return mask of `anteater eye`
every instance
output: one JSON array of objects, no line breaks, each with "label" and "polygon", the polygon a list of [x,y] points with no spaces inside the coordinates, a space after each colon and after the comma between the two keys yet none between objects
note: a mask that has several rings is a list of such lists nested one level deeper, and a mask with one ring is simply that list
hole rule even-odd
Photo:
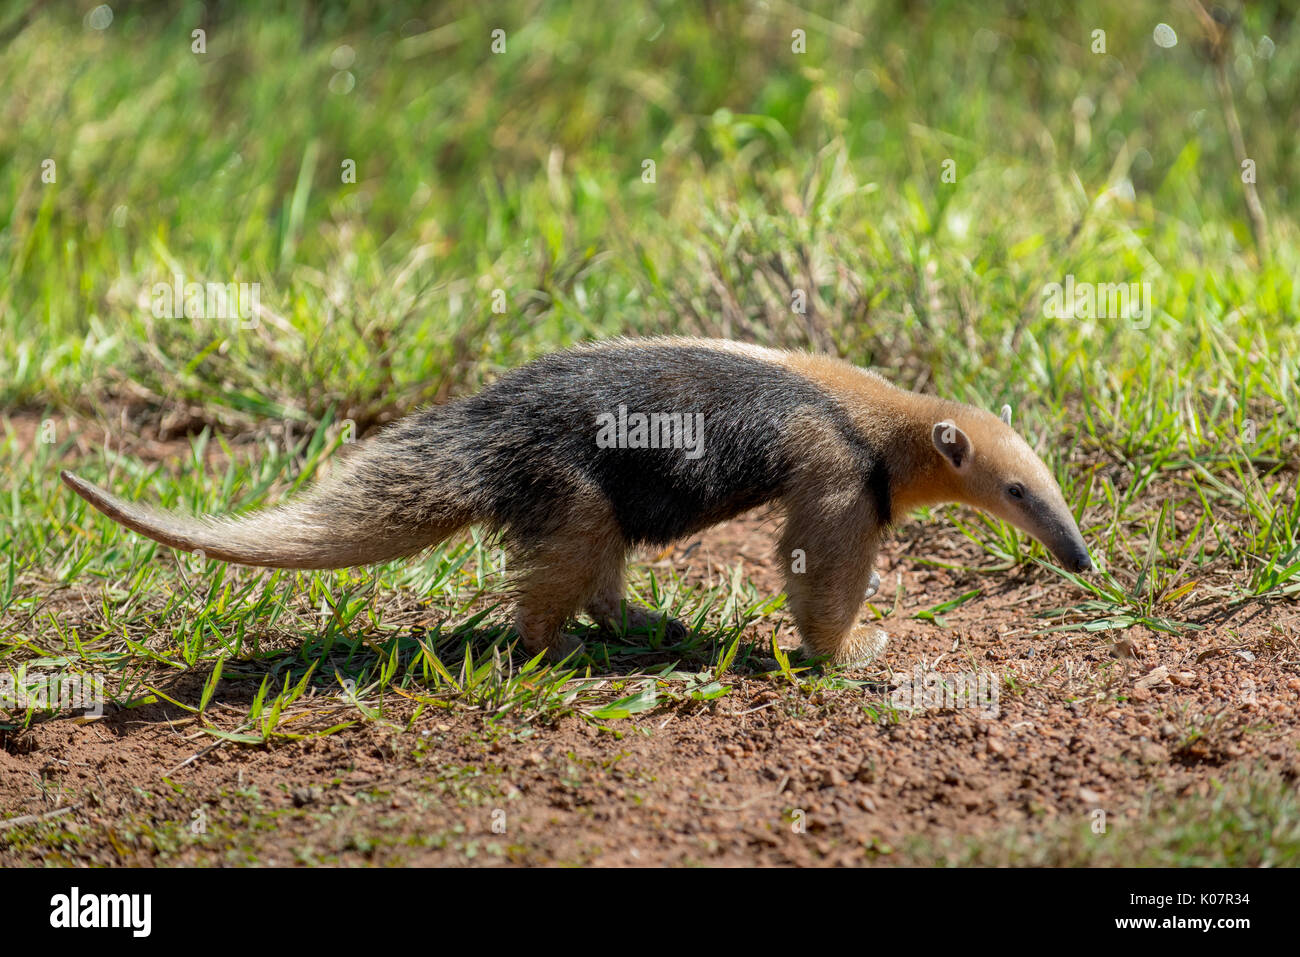
[{"label": "anteater eye", "polygon": [[1020,484],[1016,483],[1009,486],[1007,491],[1010,496],[1017,499],[1023,499],[1024,495],[1024,489]]}]

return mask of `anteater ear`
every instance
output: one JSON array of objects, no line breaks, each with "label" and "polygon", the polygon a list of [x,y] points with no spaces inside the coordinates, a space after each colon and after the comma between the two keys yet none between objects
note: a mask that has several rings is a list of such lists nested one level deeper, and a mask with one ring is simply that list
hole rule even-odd
[{"label": "anteater ear", "polygon": [[1009,404],[1004,404],[1001,409],[1000,414],[1000,418],[1002,422],[1009,426],[1011,425],[1011,417],[1012,411]]},{"label": "anteater ear", "polygon": [[968,467],[973,454],[973,446],[968,436],[952,422],[947,420],[934,424],[932,432],[932,441],[937,450],[947,459],[954,469],[962,471]]}]

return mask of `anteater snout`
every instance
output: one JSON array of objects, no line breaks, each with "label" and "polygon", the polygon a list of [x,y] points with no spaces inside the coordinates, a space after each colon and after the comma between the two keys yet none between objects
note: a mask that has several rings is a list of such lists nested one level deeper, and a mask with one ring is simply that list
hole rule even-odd
[{"label": "anteater snout", "polygon": [[1081,540],[1076,541],[1068,541],[1051,549],[1063,569],[1076,573],[1085,573],[1094,570],[1094,565],[1087,549]]},{"label": "anteater snout", "polygon": [[1088,551],[1083,546],[1070,549],[1063,554],[1058,553],[1058,558],[1064,568],[1075,573],[1085,573],[1093,570],[1094,566]]}]

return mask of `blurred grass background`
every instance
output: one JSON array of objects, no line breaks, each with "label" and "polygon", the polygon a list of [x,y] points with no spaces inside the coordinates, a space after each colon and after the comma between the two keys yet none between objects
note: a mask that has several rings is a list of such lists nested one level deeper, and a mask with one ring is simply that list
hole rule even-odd
[{"label": "blurred grass background", "polygon": [[[0,235],[0,403],[94,409],[112,396],[147,414],[186,401],[200,418],[238,428],[266,416],[317,421],[331,406],[365,426],[421,401],[464,391],[527,357],[584,338],[676,330],[827,349],[891,370],[903,382],[983,402],[1050,406],[1085,395],[1100,414],[1153,388],[1276,402],[1262,428],[1295,431],[1295,224],[1300,55],[1286,3],[1232,6],[1226,66],[1274,243],[1262,262],[1252,240],[1204,30],[1191,6],[1160,3],[650,3],[616,8],[598,2],[507,3],[383,4],[116,4],[106,29],[94,4],[6,5],[0,15],[0,173],[5,201]],[[1072,272],[1083,282],[1151,281],[1157,316],[1147,331],[1108,321],[1063,322],[1042,316],[1040,288]],[[269,315],[252,330],[220,320],[155,320],[148,290],[177,273],[197,282],[258,282]],[[807,316],[789,309],[793,288],[811,293]],[[1160,21],[1177,31],[1172,49],[1152,41]],[[806,53],[792,53],[792,31],[806,31]],[[206,53],[192,53],[193,29],[205,30]],[[492,290],[505,291],[507,311],[492,313]],[[492,53],[492,30],[505,30],[505,52]],[[55,160],[57,182],[42,182],[44,160]],[[344,161],[355,161],[356,183],[341,181]],[[642,182],[643,161],[655,161],[655,183]],[[949,159],[957,181],[940,179]]]}]

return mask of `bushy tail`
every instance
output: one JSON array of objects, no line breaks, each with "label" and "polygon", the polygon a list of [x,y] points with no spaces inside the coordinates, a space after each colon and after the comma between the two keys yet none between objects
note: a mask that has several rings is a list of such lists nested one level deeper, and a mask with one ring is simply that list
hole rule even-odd
[{"label": "bushy tail", "polygon": [[328,569],[370,564],[417,553],[443,539],[476,518],[467,509],[439,502],[439,489],[429,487],[430,473],[411,472],[384,454],[380,445],[361,449],[338,477],[328,479],[289,503],[243,516],[191,517],[128,502],[65,470],[60,474],[64,482],[90,504],[119,523],[168,546],[187,551],[201,551],[206,557],[245,565],[302,569]]}]

